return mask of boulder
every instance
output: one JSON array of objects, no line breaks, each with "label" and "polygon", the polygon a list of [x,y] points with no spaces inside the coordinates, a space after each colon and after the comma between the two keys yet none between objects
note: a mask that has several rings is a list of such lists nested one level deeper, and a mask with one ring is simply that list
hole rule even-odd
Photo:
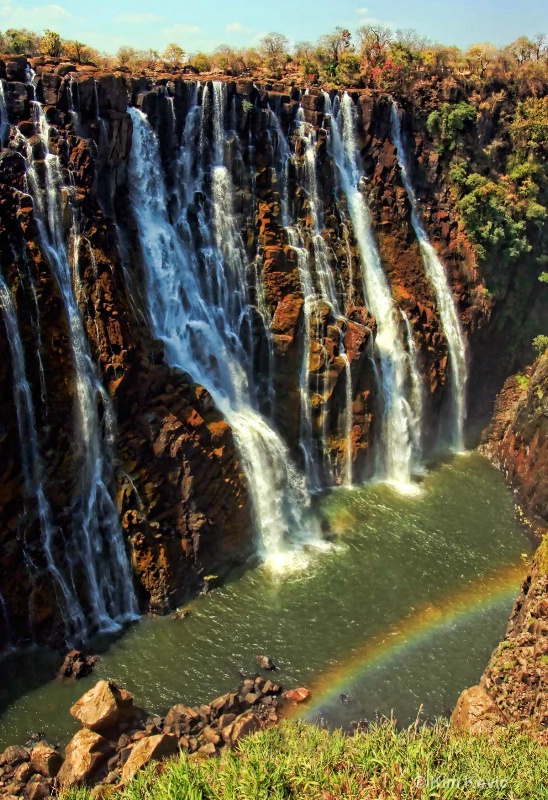
[{"label": "boulder", "polygon": [[64,77],[70,73],[77,71],[77,67],[73,64],[66,62],[60,64],[56,67],[55,72],[58,76]]},{"label": "boulder", "polygon": [[29,780],[33,773],[33,770],[29,762],[23,762],[16,768],[13,774],[13,780],[16,782],[25,783]]},{"label": "boulder", "polygon": [[187,724],[191,724],[201,719],[197,709],[183,705],[185,704],[177,704],[170,709],[165,717],[164,724],[170,726],[181,726]]},{"label": "boulder", "polygon": [[247,711],[240,715],[229,725],[222,729],[222,737],[226,744],[233,747],[244,737],[256,731],[261,727],[261,723],[258,717],[251,711]]},{"label": "boulder", "polygon": [[9,81],[14,81],[25,82],[27,77],[27,64],[28,64],[26,56],[15,56],[5,63],[6,76]]},{"label": "boulder", "polygon": [[131,718],[133,711],[133,698],[131,694],[111,681],[102,680],[86,693],[71,707],[70,712],[83,726],[98,733],[102,733],[113,730],[121,723]]},{"label": "boulder", "polygon": [[42,775],[33,775],[30,779],[25,788],[25,792],[29,799],[30,800],[43,800],[51,796],[51,787],[47,780]]},{"label": "boulder", "polygon": [[311,692],[306,688],[302,687],[290,690],[289,690],[284,693],[284,697],[288,702],[297,703],[301,703],[306,701],[309,699]]},{"label": "boulder", "polygon": [[169,734],[161,734],[149,737],[142,739],[135,744],[122,770],[122,781],[125,783],[129,782],[139,770],[151,761],[158,761],[176,754],[178,750],[178,740],[176,736]]},{"label": "boulder", "polygon": [[491,734],[495,728],[506,724],[508,720],[483,687],[478,685],[464,690],[460,696],[451,718],[451,723],[456,729],[466,731],[475,734]]},{"label": "boulder", "polygon": [[55,749],[45,742],[40,742],[31,750],[30,762],[35,772],[47,778],[55,778],[63,762],[63,756]]},{"label": "boulder", "polygon": [[267,655],[259,655],[257,658],[257,663],[260,668],[266,670],[276,670],[276,665],[272,659]]},{"label": "boulder", "polygon": [[70,650],[66,655],[62,665],[59,671],[58,676],[62,678],[70,678],[79,679],[85,677],[90,674],[99,657],[92,655],[87,655],[78,650]]},{"label": "boulder", "polygon": [[239,699],[237,693],[228,693],[217,698],[210,703],[211,715],[213,718],[232,713],[237,714],[241,711]]},{"label": "boulder", "polygon": [[0,766],[10,766],[11,768],[15,768],[20,764],[30,760],[30,754],[28,750],[21,746],[14,745],[7,747],[0,757]]},{"label": "boulder", "polygon": [[114,749],[106,739],[94,731],[84,728],[75,734],[67,746],[65,752],[65,760],[57,775],[57,780],[62,787],[78,783],[89,783],[94,774],[114,753]]}]

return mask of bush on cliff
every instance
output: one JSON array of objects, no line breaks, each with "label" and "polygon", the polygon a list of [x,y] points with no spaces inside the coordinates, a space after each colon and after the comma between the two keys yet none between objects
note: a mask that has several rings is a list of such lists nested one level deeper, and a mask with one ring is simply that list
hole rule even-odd
[{"label": "bush on cliff", "polygon": [[[542,800],[548,798],[548,749],[513,731],[500,729],[494,738],[474,736],[457,732],[444,720],[431,727],[414,727],[399,732],[393,722],[385,721],[353,736],[346,736],[339,732],[330,733],[310,725],[294,722],[254,734],[243,740],[238,753],[226,752],[221,758],[199,759],[183,755],[169,762],[158,775],[158,765],[152,765],[137,776],[124,790],[107,795],[112,800],[280,800],[287,797],[302,800],[338,800],[344,798],[420,799],[427,798],[470,800],[499,800],[513,798],[524,800]],[[84,789],[67,791],[62,800],[91,800],[91,793]]]}]

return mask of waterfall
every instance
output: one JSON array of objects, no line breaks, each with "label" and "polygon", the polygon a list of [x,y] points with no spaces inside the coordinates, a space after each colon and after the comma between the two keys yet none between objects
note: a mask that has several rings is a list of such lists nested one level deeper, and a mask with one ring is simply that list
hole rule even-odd
[{"label": "waterfall", "polygon": [[63,621],[65,635],[69,638],[73,637],[80,638],[85,634],[85,617],[72,583],[66,581],[56,562],[52,547],[54,537],[58,532],[53,520],[51,509],[44,488],[44,466],[41,454],[35,418],[31,389],[27,379],[24,352],[18,325],[17,315],[10,289],[0,275],[0,307],[3,313],[12,362],[13,388],[21,451],[21,460],[26,498],[35,502],[39,520],[42,550],[46,565],[55,587],[58,605]]},{"label": "waterfall", "polygon": [[443,329],[448,343],[450,376],[453,409],[450,435],[451,447],[458,452],[464,450],[464,423],[466,415],[466,393],[467,371],[466,345],[462,328],[445,269],[429,239],[422,222],[418,202],[411,182],[406,152],[402,138],[401,123],[396,104],[393,101],[391,109],[392,139],[397,151],[402,180],[411,206],[411,221],[419,243],[426,275],[434,290]]},{"label": "waterfall", "polygon": [[[149,317],[154,334],[164,342],[167,361],[188,372],[208,389],[232,428],[249,487],[261,556],[272,568],[284,571],[299,562],[302,543],[320,544],[316,523],[308,513],[309,500],[304,481],[294,468],[286,445],[258,412],[252,385],[252,354],[242,344],[242,329],[251,309],[247,292],[247,266],[233,206],[233,184],[227,165],[232,157],[224,128],[227,111],[226,85],[215,82],[211,92],[204,86],[200,106],[189,109],[177,168],[185,173],[184,186],[180,186],[179,215],[174,225],[168,215],[165,182],[161,166],[158,138],[142,112],[129,108],[133,123],[133,138],[128,171],[130,201],[137,224],[144,263]],[[212,142],[207,141],[206,129],[212,129]]]},{"label": "waterfall", "polygon": [[304,163],[304,187],[307,195],[313,230],[314,265],[318,284],[320,298],[330,305],[335,316],[341,316],[338,297],[327,251],[325,240],[321,234],[322,227],[321,201],[319,195],[316,168],[316,135],[313,127],[300,120],[299,134],[305,144]]},{"label": "waterfall", "polygon": [[348,357],[345,352],[341,352],[339,356],[344,360],[345,371],[345,421],[346,429],[345,433],[346,443],[345,470],[345,485],[351,488],[353,475],[352,464],[352,431],[353,415],[352,410],[353,402],[351,369]]},{"label": "waterfall", "polygon": [[410,403],[412,412],[411,425],[411,433],[413,448],[413,454],[416,461],[416,469],[420,471],[421,467],[420,459],[422,451],[422,431],[424,396],[424,386],[418,364],[418,355],[412,329],[407,315],[402,308],[401,313],[404,321],[406,333],[407,351],[407,359],[409,378],[411,387],[410,398]]},{"label": "waterfall", "polygon": [[10,125],[8,117],[7,107],[5,94],[4,81],[0,79],[0,149],[6,146],[9,139],[10,129]]},{"label": "waterfall", "polygon": [[[322,217],[316,169],[316,134],[313,128],[305,123],[301,107],[296,117],[296,134],[304,144],[303,188],[306,192],[311,221],[311,235],[314,266],[314,277],[311,270],[310,255],[305,245],[303,232],[298,225],[291,222],[289,191],[289,163],[293,157],[279,120],[273,111],[269,108],[276,174],[280,197],[282,225],[285,229],[288,243],[295,253],[303,300],[303,352],[299,383],[300,399],[300,430],[299,445],[302,452],[307,484],[311,491],[319,491],[326,483],[331,486],[337,479],[329,455],[326,426],[328,418],[327,409],[323,413],[320,435],[314,435],[312,420],[312,405],[310,379],[311,340],[322,350],[324,358],[328,359],[323,333],[320,323],[321,302],[326,303],[338,320],[344,320],[341,310],[325,241],[322,235]],[[349,377],[350,365],[342,344],[340,355],[345,362],[346,398],[346,425],[351,424],[351,409],[348,402],[348,393],[351,389]],[[323,386],[318,375],[315,391],[320,396],[327,397],[329,388],[329,370],[324,369]],[[348,450],[345,462],[343,482],[351,485],[351,454]],[[315,320],[315,331],[310,325]],[[346,439],[350,442],[347,430]]]},{"label": "waterfall", "polygon": [[36,163],[29,146],[27,177],[33,198],[41,248],[52,270],[65,307],[75,376],[75,421],[77,478],[72,510],[72,535],[65,552],[70,581],[73,586],[75,571],[81,571],[88,604],[85,629],[77,632],[82,638],[90,628],[105,631],[118,630],[122,622],[137,617],[137,605],[133,589],[132,576],[117,511],[109,489],[113,478],[114,414],[109,397],[101,383],[97,369],[92,359],[77,301],[79,282],[78,252],[80,244],[76,221],[73,213],[71,237],[74,255],[72,270],[64,234],[63,198],[70,198],[70,188],[63,185],[61,162],[48,150],[49,130],[41,105],[33,101],[34,120],[46,151],[45,161]]},{"label": "waterfall", "polygon": [[386,276],[383,270],[374,237],[369,209],[361,190],[362,180],[356,136],[355,107],[349,95],[344,93],[340,102],[340,107],[331,113],[330,139],[333,157],[339,172],[340,184],[347,201],[348,209],[361,255],[363,287],[366,305],[376,319],[377,325],[376,347],[380,360],[384,402],[381,468],[380,477],[403,488],[410,487],[412,464],[412,412],[406,396],[405,366],[406,356],[401,338],[395,305]]}]

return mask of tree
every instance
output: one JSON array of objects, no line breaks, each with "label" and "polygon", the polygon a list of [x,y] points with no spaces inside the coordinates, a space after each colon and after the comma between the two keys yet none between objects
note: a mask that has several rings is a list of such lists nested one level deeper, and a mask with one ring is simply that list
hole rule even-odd
[{"label": "tree", "polygon": [[548,55],[547,40],[546,34],[542,33],[537,33],[533,38],[535,60],[538,61],[542,58]]},{"label": "tree", "polygon": [[339,26],[330,34],[326,34],[320,37],[319,42],[319,46],[329,54],[330,60],[337,64],[342,53],[345,52],[350,52],[353,50],[350,31]]},{"label": "tree", "polygon": [[60,58],[63,50],[62,40],[59,34],[46,28],[40,40],[40,49],[43,54],[55,58]]},{"label": "tree", "polygon": [[118,62],[121,66],[126,67],[130,64],[134,62],[138,53],[134,48],[127,46],[123,46],[118,50],[117,57]]},{"label": "tree", "polygon": [[316,46],[312,43],[308,41],[299,41],[294,45],[293,52],[294,59],[298,64],[313,61],[315,56]]},{"label": "tree", "polygon": [[83,43],[76,40],[64,40],[62,43],[62,55],[69,61],[74,62],[77,64],[88,64],[92,61],[95,54],[93,50]]},{"label": "tree", "polygon": [[245,66],[240,52],[226,44],[222,44],[214,51],[212,59],[214,66],[222,70],[225,74],[238,75],[245,71]]},{"label": "tree", "polygon": [[180,66],[184,59],[185,55],[185,51],[178,44],[174,43],[169,43],[161,56],[163,60],[176,66]]},{"label": "tree", "polygon": [[285,35],[275,32],[270,32],[261,39],[260,46],[260,50],[265,60],[266,66],[272,70],[279,70],[283,68],[287,61],[287,57],[289,53],[289,40]]},{"label": "tree", "polygon": [[535,43],[523,35],[514,42],[509,45],[508,48],[519,64],[523,64],[524,62],[532,60],[535,55],[536,49]]},{"label": "tree", "polygon": [[211,67],[211,58],[206,54],[202,52],[198,52],[197,54],[192,55],[189,59],[189,63],[193,66],[200,72],[206,72],[210,71]]},{"label": "tree", "polygon": [[15,54],[20,54],[29,56],[33,56],[37,55],[40,49],[40,37],[33,32],[26,29],[8,29],[5,34],[5,38],[8,51]]},{"label": "tree", "polygon": [[392,30],[387,27],[369,25],[360,27],[356,32],[360,45],[360,55],[371,68],[378,66],[383,62],[388,54],[393,35]]},{"label": "tree", "polygon": [[494,61],[498,54],[497,48],[490,42],[473,45],[467,50],[465,56],[466,62],[471,71],[479,75],[480,78],[483,78],[488,68]]}]

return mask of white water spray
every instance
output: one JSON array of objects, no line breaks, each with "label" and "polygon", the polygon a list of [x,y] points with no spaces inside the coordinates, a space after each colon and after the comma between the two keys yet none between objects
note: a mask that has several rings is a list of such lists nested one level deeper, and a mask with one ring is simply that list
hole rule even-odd
[{"label": "white water spray", "polygon": [[411,221],[419,243],[426,275],[434,290],[444,333],[447,339],[453,408],[450,435],[451,446],[456,452],[464,451],[464,423],[466,415],[466,394],[467,372],[466,345],[464,335],[447,276],[444,267],[431,243],[421,220],[419,205],[411,182],[406,154],[401,131],[401,123],[396,104],[392,103],[391,113],[392,131],[392,138],[397,150],[402,180],[411,205]]},{"label": "white water spray", "polygon": [[[241,326],[248,312],[246,265],[232,205],[233,187],[226,164],[224,122],[226,110],[226,85],[214,83],[212,99],[205,88],[201,105],[202,125],[197,150],[182,152],[179,160],[188,176],[180,200],[180,216],[175,229],[168,217],[165,184],[160,161],[158,140],[143,113],[130,108],[133,124],[133,142],[129,164],[130,200],[137,223],[144,260],[149,314],[154,334],[164,341],[169,362],[187,371],[208,389],[232,428],[249,485],[261,555],[274,569],[285,571],[301,560],[300,549],[303,543],[320,544],[315,522],[306,514],[309,501],[303,480],[292,466],[288,448],[255,408],[249,382],[251,358],[241,342]],[[202,191],[210,201],[192,209],[193,223],[189,222],[191,201]],[[210,147],[204,136],[208,114],[213,128],[213,140]],[[196,124],[197,110],[190,110],[186,126]],[[183,149],[190,146],[190,137],[183,134]],[[203,179],[211,174],[211,190]]]},{"label": "white water spray", "polygon": [[411,485],[412,460],[412,414],[405,390],[405,374],[406,354],[401,340],[395,305],[386,276],[383,270],[374,237],[369,209],[361,190],[362,174],[359,165],[354,104],[348,94],[344,93],[341,99],[339,110],[335,109],[331,119],[331,143],[333,156],[339,172],[341,187],[346,197],[349,212],[361,255],[364,298],[377,323],[376,348],[380,356],[384,403],[381,467],[381,478],[405,489]]},{"label": "white water spray", "polygon": [[[34,120],[46,150],[43,171],[34,160],[28,147],[28,181],[34,200],[40,243],[56,280],[66,310],[75,375],[75,433],[77,437],[76,461],[79,471],[72,511],[72,536],[65,554],[71,582],[76,568],[82,571],[89,608],[86,612],[86,629],[79,634],[84,637],[89,629],[104,631],[117,631],[123,622],[137,617],[137,607],[130,567],[117,511],[109,488],[112,482],[112,452],[114,441],[114,414],[109,398],[100,381],[97,369],[91,357],[82,319],[77,303],[79,238],[74,218],[71,233],[74,255],[74,281],[65,237],[62,199],[70,196],[70,188],[63,185],[60,159],[48,152],[49,128],[39,102],[33,102]],[[102,422],[99,407],[103,413]]]}]

